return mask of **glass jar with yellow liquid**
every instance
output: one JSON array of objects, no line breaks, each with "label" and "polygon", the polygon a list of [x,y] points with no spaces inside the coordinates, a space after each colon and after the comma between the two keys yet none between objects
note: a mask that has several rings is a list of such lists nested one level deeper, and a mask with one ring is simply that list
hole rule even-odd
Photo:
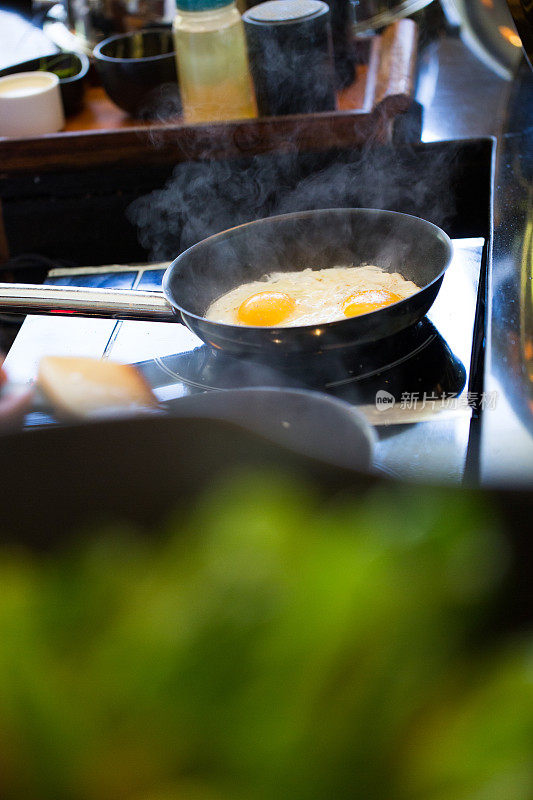
[{"label": "glass jar with yellow liquid", "polygon": [[196,123],[257,117],[257,112],[250,73],[243,24],[235,3],[227,0],[177,0],[177,11],[173,26],[176,51],[177,66],[184,117],[187,123]]}]

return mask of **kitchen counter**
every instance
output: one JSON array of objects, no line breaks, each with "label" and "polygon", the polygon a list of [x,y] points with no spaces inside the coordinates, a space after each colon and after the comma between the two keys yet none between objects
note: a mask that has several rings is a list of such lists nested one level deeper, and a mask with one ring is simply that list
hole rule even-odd
[{"label": "kitchen counter", "polygon": [[[505,112],[509,92],[514,87],[515,94],[520,90],[464,43],[457,28],[447,22],[443,27],[440,14],[441,28],[437,36],[425,35],[420,59],[414,111],[422,114],[421,140],[427,143],[442,140],[458,140],[499,134],[502,126],[508,124]],[[115,322],[34,318],[25,322],[6,361],[6,366],[16,380],[27,380],[32,374],[33,366],[44,344],[46,352],[62,350],[66,341],[64,326],[68,324],[68,351],[84,355],[109,356],[128,361],[150,361],[168,356],[177,349],[176,344],[169,345],[167,326],[160,324],[141,331],[142,323],[126,323],[117,327]],[[487,383],[483,387],[481,374],[476,373],[474,389],[487,391],[491,397],[498,391],[498,409],[476,406],[473,423],[471,417],[472,404],[463,407],[460,435],[454,422],[446,434],[442,427],[439,442],[448,438],[455,450],[451,460],[444,458],[441,467],[432,473],[438,480],[444,475],[456,482],[464,478],[466,470],[472,468],[472,476],[477,477],[479,440],[483,479],[498,479],[498,453],[490,453],[495,430],[504,430],[502,420],[511,418],[506,404],[512,400],[496,379],[497,352],[501,363],[509,363],[509,355],[502,356],[492,335],[487,360]],[[382,467],[400,476],[418,477],[430,474],[429,464],[438,462],[440,443],[426,437],[425,453],[414,468],[418,454],[408,426],[402,431],[396,428],[396,444],[403,440],[400,448],[394,446],[394,437],[383,437],[381,451]],[[111,176],[95,174],[80,205],[80,236],[88,235],[95,223],[93,218],[83,216],[93,193],[100,192],[102,231],[96,252],[105,253],[108,223],[112,226],[118,210],[101,202]],[[490,264],[490,226],[481,221],[477,226],[453,234],[459,241],[478,236],[475,244],[462,244],[477,250],[478,277],[484,240]],[[495,288],[499,281],[506,251],[505,229],[497,227],[494,273],[490,284],[491,300],[500,294]],[[438,170],[443,166],[429,156],[422,162],[432,172],[431,178],[438,187],[440,179],[445,187],[449,178],[443,172],[439,179]],[[44,236],[42,252],[55,253],[64,259],[69,247],[67,242],[60,251],[49,232]],[[120,261],[146,260],[138,243],[131,240],[130,250],[124,249]],[[139,169],[127,178],[137,193],[141,192],[148,166],[139,165]],[[506,135],[502,141],[509,153],[509,165],[523,144],[516,136]],[[482,266],[482,287],[481,304],[468,310],[473,324],[475,312],[481,320],[484,311],[483,296],[485,281]],[[528,422],[523,413],[517,413],[516,439],[525,442],[522,429]],[[504,195],[496,186],[497,213],[504,216],[508,194]],[[417,204],[408,209],[393,205],[397,197],[387,198],[386,192],[381,199],[382,205],[416,213]],[[27,198],[41,191],[45,179],[37,175],[34,189],[28,180]],[[79,250],[85,254],[83,264],[99,263],[96,257],[92,260],[85,241],[81,240]],[[408,142],[414,128],[407,124],[398,136]],[[464,201],[464,212],[475,202],[476,188],[470,185],[471,198]],[[112,235],[113,241],[127,241],[131,234],[125,230]],[[533,458],[524,453],[525,472],[533,472]],[[464,353],[461,357],[468,367],[470,340],[463,342]],[[500,308],[493,304],[491,320],[503,319]],[[124,210],[133,198],[125,191],[122,198]],[[426,212],[440,223],[439,213],[426,206]],[[411,181],[413,176],[411,172],[397,178],[398,186],[404,180]],[[456,209],[455,227],[460,226],[461,209]],[[398,463],[398,452],[405,453],[404,463]],[[169,174],[162,171],[159,180],[164,183]],[[483,417],[482,435],[479,437],[479,417]],[[489,219],[490,208],[478,212]],[[518,244],[512,252],[514,258],[519,256]],[[411,190],[409,186],[401,186],[407,196]],[[423,25],[426,18],[423,13],[418,20]],[[64,183],[65,205],[69,201]],[[465,383],[464,391],[474,388]],[[512,465],[514,460],[512,454],[507,461]],[[39,422],[37,411],[33,423]],[[445,160],[443,169],[452,162]],[[33,205],[38,208],[37,195]],[[57,208],[63,202],[60,195]],[[146,183],[146,194],[151,190]]]},{"label": "kitchen counter", "polygon": [[[379,433],[373,463],[378,472],[402,479],[461,483],[469,467],[469,438],[473,410],[479,403],[475,371],[471,365],[471,352],[474,348],[476,301],[480,273],[485,267],[484,238],[454,240],[454,256],[437,299],[424,322],[414,328],[418,333],[406,337],[405,345],[385,357],[378,347],[378,355],[359,355],[340,364],[322,363],[318,373],[301,366],[284,371],[215,353],[184,326],[174,323],[123,322],[112,320],[33,317],[26,320],[4,364],[11,380],[23,385],[36,377],[40,357],[49,354],[68,356],[96,356],[137,365],[170,414],[183,397],[208,390],[260,386],[279,386],[317,390],[348,402],[361,412]],[[97,270],[52,270],[48,282],[53,284],[152,290],[159,288],[166,263],[147,267],[104,267]],[[57,422],[48,406],[38,402],[26,420],[26,427],[41,427]],[[394,394],[397,403],[385,411],[375,402],[378,391]]]}]

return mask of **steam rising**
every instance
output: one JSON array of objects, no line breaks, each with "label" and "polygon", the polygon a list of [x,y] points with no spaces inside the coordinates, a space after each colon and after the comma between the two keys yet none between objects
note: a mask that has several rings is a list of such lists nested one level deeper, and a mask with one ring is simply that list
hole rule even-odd
[{"label": "steam rising", "polygon": [[357,207],[382,208],[410,213],[446,227],[454,212],[454,193],[451,186],[453,153],[435,150],[432,160],[421,159],[416,147],[398,149],[373,145],[358,150],[329,152],[325,154],[272,153],[234,160],[211,160],[178,163],[165,187],[136,200],[128,209],[128,217],[138,228],[140,242],[153,260],[168,260],[203,238],[231,227],[263,217],[295,211],[323,208]]},{"label": "steam rising", "polygon": [[142,106],[137,112],[137,116],[141,119],[156,120],[162,123],[168,120],[172,120],[176,121],[181,113],[182,109],[180,93],[178,84],[168,82],[160,85],[155,88],[144,97]]}]

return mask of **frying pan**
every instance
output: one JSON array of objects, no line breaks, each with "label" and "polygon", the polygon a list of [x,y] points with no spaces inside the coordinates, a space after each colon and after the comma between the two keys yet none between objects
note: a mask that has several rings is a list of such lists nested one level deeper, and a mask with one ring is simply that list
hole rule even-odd
[{"label": "frying pan", "polygon": [[[181,321],[209,345],[235,355],[263,358],[335,351],[377,341],[390,336],[420,320],[434,303],[452,254],[451,240],[440,228],[420,218],[391,211],[371,209],[327,209],[299,212],[267,218],[235,227],[201,241],[179,255],[168,268],[163,279],[163,293],[120,290],[0,284],[0,309],[33,314],[52,314],[160,321]],[[256,280],[271,272],[374,263],[389,272],[398,272],[421,287],[414,295],[376,311],[324,324],[282,328],[227,325],[206,320],[204,314],[212,301],[239,285]]]}]

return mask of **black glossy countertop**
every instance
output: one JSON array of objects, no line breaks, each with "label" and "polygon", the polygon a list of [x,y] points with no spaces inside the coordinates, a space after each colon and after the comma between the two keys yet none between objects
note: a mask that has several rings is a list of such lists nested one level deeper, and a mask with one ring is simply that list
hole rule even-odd
[{"label": "black glossy countertop", "polygon": [[[533,73],[520,51],[515,63],[505,76],[471,37],[471,32],[463,29],[458,36],[448,32],[428,44],[421,60],[417,99],[424,107],[422,140],[427,141],[476,137],[487,135],[496,136],[493,208],[493,250],[489,258],[486,300],[486,322],[484,392],[496,401],[481,412],[479,460],[481,482],[490,485],[533,485],[533,273]],[[505,3],[490,4],[496,14],[506,13]]]},{"label": "black glossy countertop", "polygon": [[525,62],[514,82],[503,134],[498,141],[495,182],[493,259],[488,291],[488,306],[489,310],[485,378],[487,388],[498,393],[498,403],[493,412],[485,415],[482,428],[481,454],[482,480],[487,483],[533,484],[533,394],[531,382],[533,377],[533,290],[532,281],[533,259],[533,212],[532,201],[533,179],[533,73]]}]

